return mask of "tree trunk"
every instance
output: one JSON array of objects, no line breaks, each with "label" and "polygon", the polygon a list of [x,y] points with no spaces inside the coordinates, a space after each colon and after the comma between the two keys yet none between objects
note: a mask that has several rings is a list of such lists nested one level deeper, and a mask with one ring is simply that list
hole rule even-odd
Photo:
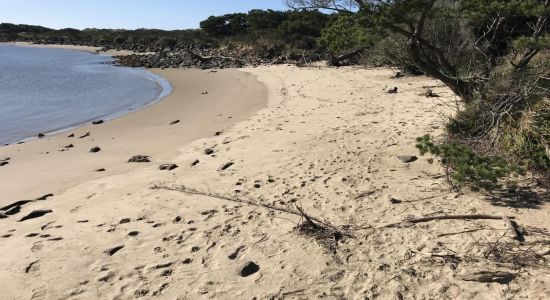
[{"label": "tree trunk", "polygon": [[347,52],[339,55],[337,56],[331,55],[328,62],[329,66],[334,66],[338,67],[341,66],[341,62],[347,59],[349,59],[359,54],[368,48],[369,47],[365,45],[358,48],[352,51]]},{"label": "tree trunk", "polygon": [[424,56],[419,41],[414,37],[410,37],[407,47],[409,55],[413,60],[417,66],[431,76],[443,82],[447,86],[456,94],[460,96],[465,102],[469,102],[472,98],[475,85],[473,82],[468,81],[447,75],[441,68]]}]

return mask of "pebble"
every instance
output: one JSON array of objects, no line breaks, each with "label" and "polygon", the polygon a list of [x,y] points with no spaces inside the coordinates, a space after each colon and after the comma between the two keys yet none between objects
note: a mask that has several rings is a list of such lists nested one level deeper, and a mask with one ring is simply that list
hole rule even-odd
[{"label": "pebble", "polygon": [[251,261],[248,261],[241,267],[239,271],[239,275],[242,277],[247,277],[254,274],[260,270],[260,267],[255,263]]},{"label": "pebble", "polygon": [[414,156],[405,155],[403,156],[398,156],[399,159],[404,163],[411,163],[416,161],[417,159],[418,161],[418,157]]},{"label": "pebble", "polygon": [[96,153],[101,151],[101,148],[96,146],[97,147],[94,147],[90,149],[90,153]]}]

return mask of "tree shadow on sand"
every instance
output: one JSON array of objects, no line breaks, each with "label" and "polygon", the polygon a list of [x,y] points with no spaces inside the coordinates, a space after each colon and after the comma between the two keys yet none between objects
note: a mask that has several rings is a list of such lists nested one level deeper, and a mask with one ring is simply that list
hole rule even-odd
[{"label": "tree shadow on sand", "polygon": [[498,206],[517,208],[524,208],[539,209],[543,205],[550,202],[550,193],[546,191],[544,192],[534,190],[529,187],[521,187],[514,191],[504,190],[494,191],[491,195],[487,195],[489,200],[493,205]]}]

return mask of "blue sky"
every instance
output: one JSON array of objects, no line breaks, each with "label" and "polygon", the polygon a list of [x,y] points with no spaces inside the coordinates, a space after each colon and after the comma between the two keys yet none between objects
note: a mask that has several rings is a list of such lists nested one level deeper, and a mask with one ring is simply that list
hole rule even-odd
[{"label": "blue sky", "polygon": [[86,28],[110,28],[125,29],[146,28],[177,29],[198,28],[200,21],[211,15],[220,15],[235,12],[246,12],[252,9],[286,9],[282,0],[0,0],[0,23],[5,22],[10,23],[40,25],[53,28],[64,28],[69,27],[81,29]]}]

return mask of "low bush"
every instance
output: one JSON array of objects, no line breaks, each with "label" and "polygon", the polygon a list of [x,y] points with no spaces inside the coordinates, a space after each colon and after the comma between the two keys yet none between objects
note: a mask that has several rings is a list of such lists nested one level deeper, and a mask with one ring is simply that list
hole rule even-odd
[{"label": "low bush", "polygon": [[468,187],[474,190],[482,190],[491,191],[501,187],[503,182],[515,175],[523,174],[523,170],[515,165],[509,163],[501,157],[480,155],[468,146],[452,142],[450,143],[435,143],[430,135],[426,135],[417,139],[417,146],[422,156],[428,153],[441,158],[442,162],[447,168],[451,182],[456,188]]}]

